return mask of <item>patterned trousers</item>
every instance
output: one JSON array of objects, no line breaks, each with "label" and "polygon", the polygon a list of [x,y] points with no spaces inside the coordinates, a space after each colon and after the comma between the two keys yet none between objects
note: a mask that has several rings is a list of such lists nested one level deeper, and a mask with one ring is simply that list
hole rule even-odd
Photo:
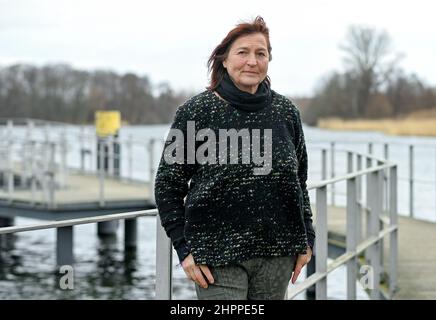
[{"label": "patterned trousers", "polygon": [[214,284],[208,284],[208,288],[203,288],[195,284],[197,296],[199,300],[213,300],[217,299],[228,300],[283,300],[292,275],[295,261],[295,256],[286,256],[284,257],[268,257],[256,258],[239,263],[223,266],[209,267],[214,279]]}]

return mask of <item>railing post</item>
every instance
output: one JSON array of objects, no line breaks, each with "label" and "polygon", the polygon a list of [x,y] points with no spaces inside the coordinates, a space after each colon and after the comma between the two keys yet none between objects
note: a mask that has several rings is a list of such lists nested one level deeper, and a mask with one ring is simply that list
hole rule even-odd
[{"label": "railing post", "polygon": [[36,170],[35,157],[31,155],[33,155],[36,149],[35,146],[35,141],[30,141],[29,145],[30,153],[30,165],[31,171],[30,169],[31,183],[31,205],[33,206],[35,205],[36,189]]},{"label": "railing post", "polygon": [[[369,173],[371,184],[370,193],[370,197],[371,207],[369,221],[370,231],[369,229],[370,236],[378,236],[380,224],[379,223],[380,218],[380,214],[382,207],[382,195],[383,189],[381,186],[382,176],[380,170]],[[370,261],[372,269],[372,287],[370,295],[371,299],[376,300],[380,300],[380,290],[379,286],[380,282],[380,244],[378,240],[377,242],[370,247]]]},{"label": "railing post", "polygon": [[[321,179],[326,181],[327,177],[327,149],[323,148],[322,147],[321,154]],[[309,277],[316,272],[316,255],[313,255],[310,261],[307,265],[306,270],[306,275],[307,279]],[[306,290],[306,300],[314,300],[316,297],[316,285],[313,285]],[[315,227],[315,232],[316,230],[316,225]]]},{"label": "railing post", "polygon": [[[385,184],[384,183],[385,191],[384,190],[385,194],[384,200],[385,202],[385,212],[388,212],[389,210],[389,187],[388,183],[389,179],[389,169],[385,169],[383,172]],[[389,158],[389,145],[390,144],[386,143],[384,145],[384,158],[387,162]]]},{"label": "railing post", "polygon": [[[360,174],[356,179],[356,183],[357,203],[357,212],[356,227],[357,235],[356,233],[357,241],[359,244],[362,239],[362,200],[363,202],[362,195],[362,177]],[[362,156],[359,154],[357,154],[357,171],[363,170],[362,169]]]},{"label": "railing post", "polygon": [[50,143],[50,154],[48,172],[46,173],[49,177],[49,181],[48,186],[49,190],[48,191],[49,197],[48,202],[49,200],[48,206],[50,209],[54,209],[56,207],[55,202],[55,151],[56,153],[55,146],[56,148],[55,143]]},{"label": "railing post", "polygon": [[[380,179],[379,184],[381,194],[380,195],[381,199],[379,199],[380,203],[380,217],[385,216],[385,212],[387,213],[384,209],[385,200],[386,196],[385,191],[386,191],[385,184],[385,169],[379,171],[380,176],[379,179]],[[379,240],[380,258],[380,266],[383,266],[384,244],[384,239]],[[383,230],[384,227],[382,219],[379,219],[379,230]],[[380,166],[384,164],[383,162],[377,160],[377,164]]]},{"label": "railing post", "polygon": [[79,139],[80,157],[80,169],[83,174],[85,170],[85,158],[84,139],[84,127],[82,126],[80,126]]},{"label": "railing post", "polygon": [[395,293],[397,289],[397,283],[398,271],[397,266],[398,260],[398,223],[397,200],[397,165],[391,167],[389,175],[390,179],[389,187],[390,201],[389,208],[390,212],[390,226],[396,226],[397,229],[390,233],[390,246],[389,267],[390,271],[389,282],[389,292],[391,299]]},{"label": "railing post", "polygon": [[8,203],[12,203],[13,199],[14,187],[14,178],[13,157],[13,141],[12,139],[8,139],[8,147],[6,152],[7,154],[7,164],[8,172],[7,170],[8,176],[7,174],[8,188]]},{"label": "railing post", "polygon": [[32,197],[31,204],[34,205],[36,188],[35,161],[34,155],[36,150],[35,146],[35,142],[33,138],[34,124],[33,120],[27,119],[26,122],[27,123],[26,128],[25,145],[29,146],[27,156],[29,157],[25,161],[27,176],[31,178],[31,191]]},{"label": "railing post", "polygon": [[353,169],[353,153],[349,151],[347,151],[347,173],[352,173]]},{"label": "railing post", "polygon": [[409,207],[410,217],[414,218],[414,208],[413,204],[414,198],[414,180],[413,182],[414,176],[414,149],[413,145],[409,145]]},{"label": "railing post", "polygon": [[172,296],[172,249],[171,242],[161,224],[159,213],[156,217],[156,227],[157,225],[156,239],[156,299],[161,300],[171,300]]},{"label": "railing post", "polygon": [[[327,270],[327,259],[328,245],[327,222],[327,187],[323,186],[316,189],[316,230],[315,228],[316,236],[315,240],[316,252],[316,273],[326,274]],[[327,300],[327,276],[316,283],[316,300]]]},{"label": "railing post", "polygon": [[56,228],[57,232],[56,253],[57,266],[68,265],[73,265],[74,261],[73,244],[74,243],[73,238],[73,226],[62,227]]},{"label": "railing post", "polygon": [[[347,179],[347,206],[346,211],[347,215],[346,222],[346,252],[352,253],[356,251],[357,243],[357,226],[358,228],[357,220],[358,214],[356,184],[356,178]],[[347,262],[347,300],[356,300],[356,286],[357,264],[357,256]]]},{"label": "railing post", "polygon": [[327,150],[323,148],[321,151],[321,162],[322,166],[321,171],[321,178],[322,180],[326,180],[327,178]]},{"label": "railing post", "polygon": [[62,129],[61,133],[60,134],[60,147],[59,149],[60,153],[60,157],[59,174],[58,172],[59,178],[59,184],[62,188],[66,186],[67,166],[67,143],[65,129]]},{"label": "railing post", "polygon": [[107,157],[108,165],[108,175],[109,177],[113,177],[114,175],[114,146],[115,140],[113,136],[111,135],[109,135],[106,140],[108,151]]},{"label": "railing post", "polygon": [[133,145],[133,139],[131,133],[128,137],[127,147],[128,149],[128,175],[129,179],[132,179],[132,175],[133,159],[132,151]]},{"label": "railing post", "polygon": [[155,176],[154,169],[154,144],[155,140],[153,138],[151,139],[150,139],[148,144],[147,146],[147,150],[149,154],[149,183],[150,195],[153,202],[154,202],[154,174]]},{"label": "railing post", "polygon": [[[367,239],[370,235],[370,213],[373,209],[373,202],[371,196],[373,189],[373,183],[371,179],[371,174],[366,174],[366,209],[364,210],[365,224],[365,234]],[[365,249],[365,259],[370,263],[371,256],[370,253],[371,249],[367,249],[366,251]],[[366,167],[367,169],[371,167],[372,165],[372,159],[368,157],[366,159]]]},{"label": "railing post", "polygon": [[137,246],[137,221],[136,217],[131,219],[125,219],[124,222],[124,244],[125,250],[127,249],[136,248]]},{"label": "railing post", "polygon": [[[6,134],[5,133],[6,140],[6,144],[7,148],[6,152],[7,162],[6,164],[8,169],[9,170],[7,179],[8,181],[8,188],[7,186],[9,197],[9,201],[12,201],[12,195],[14,191],[14,183],[13,178],[14,180],[13,171],[13,140],[14,142],[13,135],[13,123],[12,119],[7,121]],[[21,182],[23,177],[22,176],[20,172],[21,178]],[[4,174],[4,178],[6,179],[6,177]],[[12,179],[11,177],[12,174]]]},{"label": "railing post", "polygon": [[105,158],[105,148],[106,140],[103,138],[97,138],[102,140],[98,143],[98,150],[97,150],[99,154],[98,158],[99,164],[99,206],[104,208],[105,204],[105,196],[104,191],[105,177],[105,170],[104,166]]},{"label": "railing post", "polygon": [[[333,140],[331,143],[331,178],[333,179],[335,176],[335,143]],[[334,206],[335,204],[335,185],[333,182],[330,187],[331,187],[331,205]]]},{"label": "railing post", "polygon": [[373,155],[373,144],[374,143],[370,142],[368,144],[368,153],[369,155]]}]

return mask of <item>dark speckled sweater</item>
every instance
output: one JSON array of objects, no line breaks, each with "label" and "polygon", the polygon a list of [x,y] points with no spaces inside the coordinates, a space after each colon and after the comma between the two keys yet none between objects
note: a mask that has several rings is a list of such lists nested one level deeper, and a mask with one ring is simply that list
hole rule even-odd
[{"label": "dark speckled sweater", "polygon": [[[196,263],[214,266],[239,262],[258,257],[295,255],[306,251],[308,245],[313,247],[315,235],[312,223],[312,215],[306,183],[307,177],[307,154],[299,111],[289,99],[273,91],[271,105],[260,110],[250,112],[239,110],[219,98],[209,89],[190,99],[178,108],[171,128],[180,129],[187,138],[187,121],[195,121],[195,134],[199,130],[208,128],[214,131],[217,138],[219,129],[233,129],[239,130],[247,128],[251,134],[253,129],[272,129],[272,165],[269,174],[255,175],[253,169],[260,166],[252,162],[243,162],[241,158],[242,152],[238,152],[239,159],[238,163],[203,163],[188,161],[186,157],[189,148],[185,145],[184,162],[169,164],[162,155],[155,181],[155,198],[162,224],[171,240],[181,262],[191,252]],[[169,136],[164,147],[171,145],[174,140]],[[203,141],[197,141],[194,148],[196,150]],[[219,154],[218,139],[216,155]]]}]

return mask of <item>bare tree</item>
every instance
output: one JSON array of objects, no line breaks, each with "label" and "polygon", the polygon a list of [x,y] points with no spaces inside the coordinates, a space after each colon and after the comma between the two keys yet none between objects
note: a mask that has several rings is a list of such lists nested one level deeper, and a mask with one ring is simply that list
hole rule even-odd
[{"label": "bare tree", "polygon": [[369,27],[353,25],[349,27],[347,35],[344,44],[340,45],[340,49],[345,53],[344,61],[348,72],[354,80],[354,85],[352,89],[352,100],[351,111],[354,115],[363,116],[367,115],[367,109],[371,96],[377,93],[380,88],[395,68],[402,56],[398,54],[394,55],[392,50],[390,36],[384,31],[379,31]]}]

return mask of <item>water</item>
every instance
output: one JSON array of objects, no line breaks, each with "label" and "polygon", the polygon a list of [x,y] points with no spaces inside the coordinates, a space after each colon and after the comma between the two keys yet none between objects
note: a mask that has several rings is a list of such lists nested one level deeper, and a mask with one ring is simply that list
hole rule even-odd
[{"label": "water", "polygon": [[[122,220],[116,238],[99,239],[96,235],[96,225],[83,225],[74,227],[74,250],[76,262],[74,266],[74,290],[60,290],[59,285],[59,270],[55,270],[55,230],[43,230],[15,234],[13,248],[2,252],[2,263],[0,263],[0,299],[153,299],[155,278],[155,244],[156,226],[154,217],[138,218],[138,247],[136,252],[124,252]],[[366,145],[355,141],[393,142],[390,158],[399,163],[399,209],[402,214],[408,214],[408,191],[406,178],[408,174],[407,153],[407,146],[398,143],[428,144],[433,147],[416,147],[415,178],[433,180],[433,183],[416,184],[415,201],[416,217],[435,221],[435,162],[436,139],[415,137],[406,138],[398,137],[388,137],[379,133],[356,132],[342,133],[306,127],[305,132],[309,155],[309,181],[320,180],[320,152],[318,148],[322,144],[314,142],[321,140],[332,139],[354,141],[352,144],[337,144],[337,149],[346,148],[366,152]],[[173,261],[173,299],[196,299],[193,283],[186,279],[184,272],[177,264],[177,257],[174,252]],[[126,139],[131,135],[136,140],[145,140],[149,137],[163,138],[169,126],[123,127],[119,138]],[[328,276],[328,298],[333,299],[346,299],[346,267],[341,267]],[[132,174],[135,179],[148,180],[149,164],[144,145],[136,145],[133,149],[134,159],[140,159],[133,163]],[[79,146],[70,133],[79,129],[72,127],[67,132],[68,141],[73,148],[67,155],[68,165],[79,167],[80,159],[78,150]],[[336,174],[345,173],[345,156],[339,152],[336,158]],[[337,189],[336,204],[345,205],[344,196],[340,194],[345,190],[339,183]],[[130,173],[127,156],[123,152],[122,167],[122,175]],[[15,221],[18,225],[39,223],[40,221],[17,217]],[[95,167],[95,159],[88,157],[85,164],[87,168]],[[95,141],[86,140],[83,145],[95,151]],[[362,289],[358,286],[357,299],[368,299]],[[382,157],[382,150],[379,145],[374,145],[374,154]],[[154,148],[156,155],[160,154],[162,145],[156,144]],[[16,133],[25,136],[26,130],[17,128]],[[155,167],[158,163],[159,155],[152,160]],[[304,281],[304,269],[298,281]],[[311,190],[310,195],[313,202],[315,197]],[[303,295],[299,295],[296,299],[304,299]],[[43,135],[35,130],[34,135]]]}]

